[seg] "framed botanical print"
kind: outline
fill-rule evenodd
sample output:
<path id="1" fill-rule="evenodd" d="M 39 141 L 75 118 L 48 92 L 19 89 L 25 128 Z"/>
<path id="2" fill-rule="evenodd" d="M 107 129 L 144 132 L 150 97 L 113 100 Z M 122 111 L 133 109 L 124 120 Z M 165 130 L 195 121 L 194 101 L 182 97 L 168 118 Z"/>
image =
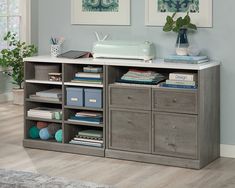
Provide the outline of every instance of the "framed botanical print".
<path id="1" fill-rule="evenodd" d="M 146 25 L 153 26 L 162 26 L 165 24 L 166 20 L 166 16 L 169 15 L 174 14 L 172 13 L 177 12 L 177 16 L 184 16 L 188 11 L 192 19 L 192 23 L 196 24 L 199 27 L 212 27 L 212 1 L 214 0 L 145 0 L 145 21 Z"/>
<path id="2" fill-rule="evenodd" d="M 71 0 L 71 23 L 74 24 L 97 25 L 130 25 L 130 0 Z"/>

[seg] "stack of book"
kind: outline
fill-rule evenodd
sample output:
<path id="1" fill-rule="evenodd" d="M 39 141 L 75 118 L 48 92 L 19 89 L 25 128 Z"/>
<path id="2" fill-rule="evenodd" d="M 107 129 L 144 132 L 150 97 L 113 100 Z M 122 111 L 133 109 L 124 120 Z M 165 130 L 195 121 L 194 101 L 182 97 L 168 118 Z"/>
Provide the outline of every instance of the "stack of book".
<path id="1" fill-rule="evenodd" d="M 129 69 L 129 71 L 121 77 L 122 78 L 118 81 L 119 83 L 140 84 L 153 85 L 157 84 L 162 81 L 166 79 L 165 78 L 162 74 L 152 71 L 148 71 L 136 69 Z"/>
<path id="2" fill-rule="evenodd" d="M 167 57 L 163 60 L 166 62 L 175 63 L 182 63 L 197 64 L 208 62 L 209 60 L 207 56 L 183 56 L 175 55 L 171 55 Z"/>
<path id="3" fill-rule="evenodd" d="M 41 100 L 50 101 L 57 102 L 61 101 L 62 97 L 62 90 L 60 89 L 51 89 L 42 91 L 38 92 L 35 92 L 37 93 L 29 96 L 30 99 Z"/>
<path id="4" fill-rule="evenodd" d="M 86 146 L 101 147 L 103 147 L 103 132 L 100 130 L 82 130 L 84 131 L 79 131 L 77 135 L 68 143 L 73 144 L 74 144 Z"/>
<path id="5" fill-rule="evenodd" d="M 27 112 L 27 116 L 30 117 L 40 118 L 47 119 L 55 119 L 55 115 L 56 113 L 60 113 L 61 115 L 62 111 L 61 109 L 48 108 L 44 107 L 36 107 L 38 108 L 31 109 Z"/>
<path id="6" fill-rule="evenodd" d="M 197 87 L 197 74 L 195 73 L 180 73 L 174 72 L 176 73 L 171 73 L 169 74 L 169 78 L 165 83 L 161 83 L 160 86 L 160 87 L 177 88 L 192 89 L 196 89 Z"/>
<path id="7" fill-rule="evenodd" d="M 83 72 L 79 72 L 75 74 L 75 78 L 71 81 L 77 83 L 96 84 L 102 84 L 103 82 L 103 71 L 101 67 L 94 67 L 88 66 L 83 68 Z"/>
<path id="8" fill-rule="evenodd" d="M 79 111 L 81 112 L 77 112 L 74 116 L 73 114 L 68 121 L 79 122 L 84 123 L 101 124 L 103 123 L 103 116 L 101 112 L 97 112 L 83 111 Z"/>

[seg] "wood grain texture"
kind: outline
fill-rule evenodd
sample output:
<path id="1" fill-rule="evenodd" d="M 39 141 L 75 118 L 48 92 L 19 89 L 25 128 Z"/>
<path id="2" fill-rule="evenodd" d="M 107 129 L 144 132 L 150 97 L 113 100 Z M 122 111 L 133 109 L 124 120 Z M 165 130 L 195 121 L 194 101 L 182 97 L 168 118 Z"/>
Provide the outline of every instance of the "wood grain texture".
<path id="1" fill-rule="evenodd" d="M 216 66 L 211 68 L 199 71 L 199 92 L 198 94 L 200 99 L 199 108 L 199 125 L 198 129 L 200 154 L 201 166 L 202 167 L 206 165 L 216 159 L 220 156 L 220 67 Z"/>
<path id="2" fill-rule="evenodd" d="M 197 115 L 176 114 L 172 113 L 154 112 L 153 115 L 153 153 L 163 155 L 169 156 L 173 156 L 185 158 L 197 159 L 197 152 L 198 148 L 197 141 Z"/>
<path id="3" fill-rule="evenodd" d="M 197 114 L 198 110 L 197 99 L 197 91 L 195 90 L 188 90 L 174 89 L 176 90 L 170 89 L 163 89 L 157 88 L 159 89 L 153 89 L 153 110 L 165 112 L 188 113 L 186 114 Z"/>
<path id="4" fill-rule="evenodd" d="M 22 148 L 23 132 L 23 108 L 9 104 L 0 104 L 0 168 L 39 173 L 58 177 L 62 177 L 71 180 L 78 180 L 89 181 L 97 183 L 113 185 L 119 188 L 205 188 L 235 188 L 235 159 L 221 158 L 217 160 L 201 170 L 193 170 L 173 167 L 128 161 L 73 154 L 34 149 Z"/>

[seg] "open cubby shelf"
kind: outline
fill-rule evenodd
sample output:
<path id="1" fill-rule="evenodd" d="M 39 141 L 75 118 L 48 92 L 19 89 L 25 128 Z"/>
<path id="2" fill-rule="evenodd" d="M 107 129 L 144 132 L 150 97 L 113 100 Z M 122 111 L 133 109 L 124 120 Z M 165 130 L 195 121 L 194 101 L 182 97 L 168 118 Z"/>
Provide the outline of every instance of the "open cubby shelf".
<path id="1" fill-rule="evenodd" d="M 69 144 L 70 140 L 77 134 L 79 130 L 94 129 L 98 129 L 103 131 L 103 135 L 104 145 L 105 146 L 105 130 L 106 123 L 105 110 L 105 102 L 104 98 L 106 91 L 104 87 L 105 83 L 105 66 L 97 66 L 103 68 L 103 72 L 104 78 L 103 84 L 95 84 L 75 83 L 71 82 L 76 72 L 82 71 L 83 67 L 88 65 L 76 64 L 58 64 L 62 73 L 62 81 L 60 82 L 55 81 L 39 80 L 35 80 L 35 65 L 44 65 L 44 63 L 36 62 L 27 62 L 25 66 L 25 129 L 25 133 L 24 146 L 28 147 L 51 150 L 68 152 L 81 154 L 85 154 L 99 156 L 104 156 L 104 148 L 84 146 L 81 145 Z M 65 89 L 71 87 L 92 88 L 103 89 L 103 108 L 96 108 L 72 106 L 68 106 L 66 100 L 67 93 Z M 63 143 L 58 143 L 54 140 L 45 141 L 38 139 L 28 139 L 28 131 L 32 125 L 39 121 L 41 122 L 56 123 L 61 124 L 63 132 Z M 62 109 L 62 120 L 46 119 L 34 117 L 27 117 L 27 110 L 37 107 L 42 107 L 55 108 Z M 99 112 L 103 113 L 104 123 L 100 124 L 96 124 L 81 122 L 67 121 L 69 117 L 79 111 L 84 111 Z M 50 101 L 38 99 L 31 99 L 29 95 L 33 95 L 37 92 L 54 88 L 62 89 L 62 101 Z M 48 65 L 49 62 L 45 63 Z"/>
<path id="2" fill-rule="evenodd" d="M 147 63 L 128 60 L 113 60 L 79 59 L 75 60 L 45 57 L 34 57 L 25 59 L 25 115 L 24 138 L 23 143 L 25 147 L 96 156 L 130 160 L 166 165 L 198 169 L 202 168 L 219 157 L 220 136 L 219 111 L 220 65 L 216 62 L 211 62 L 201 65 L 166 63 L 160 62 Z M 117 84 L 120 79 L 130 68 L 144 70 L 153 70 L 166 76 L 174 72 L 191 73 L 196 74 L 197 89 L 162 88 L 156 85 Z M 50 123 L 60 123 L 63 131 L 63 142 L 47 141 L 29 139 L 29 129 L 38 121 L 42 121 Z M 86 93 L 80 88 L 99 89 L 103 90 L 101 109 L 86 107 L 81 103 L 75 103 L 79 106 L 69 106 L 74 104 L 71 99 L 67 105 L 67 88 L 75 88 L 75 92 L 82 93 Z M 102 84 L 89 84 L 95 82 L 81 83 L 73 83 L 72 81 L 77 72 L 82 72 L 83 68 L 89 65 L 103 68 L 103 79 Z M 53 82 L 45 80 L 35 80 L 35 65 L 48 65 L 50 62 L 59 66 L 62 76 L 62 82 Z M 62 120 L 53 120 L 31 117 L 27 117 L 27 110 L 37 107 L 45 107 L 62 109 Z M 88 130 L 98 130 L 89 133 L 101 138 L 100 131 L 102 131 L 103 148 L 97 147 L 69 144 L 76 136 L 76 140 L 84 141 L 82 136 L 77 136 L 79 132 Z M 30 95 L 34 95 L 36 92 L 50 89 L 59 87 L 62 91 L 62 102 L 53 102 L 40 100 L 30 99 Z M 99 124 L 71 121 L 67 121 L 76 114 L 78 118 L 81 111 L 95 112 L 103 114 L 103 123 Z M 95 80 L 96 83 L 100 83 L 100 80 Z M 74 101 L 78 100 L 75 95 Z"/>

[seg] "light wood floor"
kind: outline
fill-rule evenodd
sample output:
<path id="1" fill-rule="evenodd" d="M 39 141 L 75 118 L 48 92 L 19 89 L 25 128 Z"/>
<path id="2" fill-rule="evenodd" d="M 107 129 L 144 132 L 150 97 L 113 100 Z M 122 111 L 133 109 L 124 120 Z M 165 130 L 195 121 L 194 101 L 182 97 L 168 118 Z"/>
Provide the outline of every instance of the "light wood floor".
<path id="1" fill-rule="evenodd" d="M 46 151 L 22 148 L 23 128 L 23 112 L 22 107 L 12 105 L 8 103 L 9 104 L 0 104 L 0 168 L 17 170 L 35 172 L 55 176 L 62 177 L 73 180 L 82 180 L 102 184 L 114 185 L 121 188 L 235 188 L 235 159 L 222 158 L 216 161 L 202 170 L 193 170 L 156 165 L 102 158 L 79 155 Z"/>

